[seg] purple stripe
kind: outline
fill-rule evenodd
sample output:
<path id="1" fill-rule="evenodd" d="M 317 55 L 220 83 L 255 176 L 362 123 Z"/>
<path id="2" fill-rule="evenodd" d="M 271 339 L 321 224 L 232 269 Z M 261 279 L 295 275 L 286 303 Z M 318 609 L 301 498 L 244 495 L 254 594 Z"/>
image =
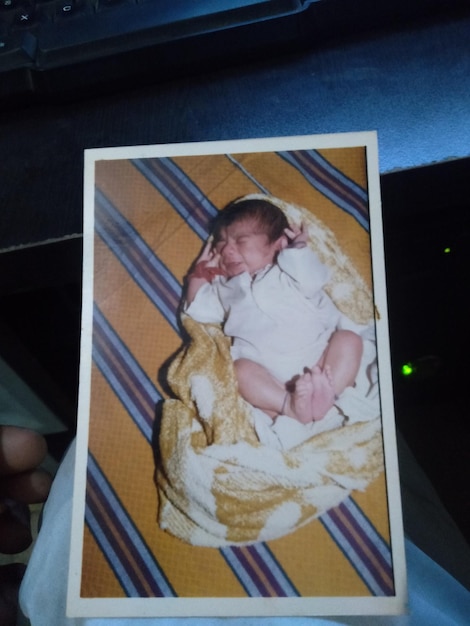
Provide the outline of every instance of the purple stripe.
<path id="1" fill-rule="evenodd" d="M 268 589 L 263 581 L 259 577 L 256 571 L 247 558 L 245 552 L 249 552 L 250 555 L 264 573 L 267 573 L 263 563 L 251 546 L 246 546 L 244 547 L 233 547 L 232 551 L 235 555 L 245 570 L 249 575 L 252 581 L 260 592 L 263 597 L 269 597 L 273 596 L 272 592 Z M 282 589 L 274 579 L 273 584 L 275 588 L 278 596 L 285 596 L 285 595 Z M 270 580 L 271 583 L 271 576 L 267 576 Z"/>
<path id="2" fill-rule="evenodd" d="M 374 560 L 378 561 L 381 568 L 382 569 L 391 571 L 390 566 L 384 558 L 371 539 L 364 531 L 357 522 L 354 517 L 343 503 L 329 512 L 337 525 L 348 538 L 352 545 L 357 545 L 359 550 L 364 556 L 363 560 L 369 562 L 371 557 L 367 557 L 364 551 L 366 549 L 360 545 L 363 545 L 352 538 L 352 535 L 343 522 L 339 519 L 338 510 L 347 518 L 349 523 L 354 527 L 354 531 L 359 535 L 360 539 L 369 549 L 373 554 Z"/>
<path id="3" fill-rule="evenodd" d="M 113 512 L 107 505 L 102 493 L 99 490 L 98 486 L 89 472 L 87 482 L 87 490 L 86 503 L 95 517 L 100 527 L 106 529 L 106 537 L 119 561 L 131 579 L 133 584 L 138 591 L 139 595 L 142 595 L 142 588 L 140 583 L 133 575 L 133 567 L 126 553 L 122 547 L 122 541 L 117 540 L 115 532 L 121 535 L 123 534 L 123 530 L 117 519 L 113 519 L 113 528 L 109 523 L 107 518 L 102 512 L 95 502 L 95 499 L 100 501 L 108 516 L 114 517 Z M 108 559 L 111 566 L 114 566 L 109 554 L 104 554 Z M 140 570 L 142 569 L 143 563 L 139 563 Z"/>
<path id="4" fill-rule="evenodd" d="M 387 594 L 393 593 L 394 589 L 393 584 L 393 572 L 390 566 L 384 559 L 371 540 L 362 530 L 351 515 L 345 506 L 342 504 L 328 512 L 330 517 L 344 535 L 350 545 L 354 550 L 358 557 L 367 568 L 380 588 Z M 342 520 L 337 509 L 340 509 L 342 514 L 347 518 L 350 525 L 354 527 L 354 535 L 349 529 Z M 355 534 L 360 537 L 360 542 L 355 538 Z M 367 546 L 368 550 L 366 551 L 364 544 Z M 384 576 L 379 575 L 382 571 Z M 371 557 L 367 554 L 371 552 Z"/>
<path id="5" fill-rule="evenodd" d="M 387 564 L 390 568 L 392 565 L 392 559 L 389 545 L 377 531 L 371 522 L 351 496 L 345 500 L 343 502 L 344 507 L 348 510 L 351 516 L 355 519 L 357 524 L 362 528 L 363 532 L 369 536 Z"/>
<path id="6" fill-rule="evenodd" d="M 101 491 L 91 472 L 88 470 L 87 503 L 101 527 L 107 529 L 106 538 L 112 546 L 120 562 L 124 567 L 126 571 L 139 593 L 139 597 L 149 597 L 149 590 L 143 584 L 140 577 L 135 575 L 136 566 L 139 572 L 143 575 L 148 586 L 155 597 L 164 597 L 164 595 L 154 578 L 145 561 L 127 536 L 126 530 L 118 516 L 106 501 L 104 494 Z M 98 506 L 94 502 L 95 497 L 98 500 L 105 511 L 107 515 L 104 515 Z M 123 542 L 125 543 L 127 550 L 123 549 Z M 109 526 L 109 520 L 111 520 L 112 527 Z"/>
<path id="7" fill-rule="evenodd" d="M 179 303 L 179 297 L 169 288 L 162 275 L 158 273 L 150 263 L 149 258 L 133 244 L 134 238 L 131 225 L 129 223 L 127 230 L 118 224 L 102 205 L 98 204 L 103 210 L 96 216 L 101 218 L 101 225 L 112 238 L 116 246 L 121 250 L 121 254 L 127 257 L 135 268 L 135 273 L 138 273 L 151 285 L 175 316 Z M 136 232 L 134 236 L 139 236 Z"/>
<path id="8" fill-rule="evenodd" d="M 211 204 L 207 207 L 203 205 L 208 202 L 204 193 L 198 189 L 185 173 L 180 170 L 170 159 L 163 158 L 159 159 L 149 159 L 149 166 L 152 172 L 167 189 L 180 203 L 184 208 L 199 225 L 202 229 L 208 233 L 210 220 L 217 214 L 217 210 Z"/>
<path id="9" fill-rule="evenodd" d="M 179 176 L 175 174 L 173 169 L 170 166 L 171 160 L 161 159 L 158 162 L 152 161 L 151 166 L 152 170 L 159 175 L 161 179 L 167 186 L 173 195 L 185 206 L 190 210 L 193 216 L 197 218 L 200 224 L 204 224 L 206 217 L 199 199 L 199 194 L 193 193 L 192 186 L 183 182 L 188 177 L 184 174 Z"/>
<path id="10" fill-rule="evenodd" d="M 342 184 L 340 180 L 336 178 L 321 165 L 318 161 L 313 159 L 312 155 L 304 151 L 296 151 L 291 153 L 296 162 L 314 177 L 318 179 L 331 191 L 336 194 L 359 211 L 363 215 L 368 216 L 367 205 L 364 201 L 355 194 L 353 189 Z"/>
<path id="11" fill-rule="evenodd" d="M 365 230 L 369 230 L 368 201 L 367 192 L 334 167 L 315 150 L 299 152 L 279 152 L 278 154 L 300 172 L 310 184 L 332 202 L 352 216 Z M 334 186 L 334 181 L 339 185 L 339 189 Z"/>
<path id="12" fill-rule="evenodd" d="M 153 426 L 153 415 L 152 411 L 155 407 L 154 404 L 151 408 L 143 404 L 140 398 L 135 392 L 138 385 L 129 381 L 128 379 L 114 368 L 113 369 L 113 373 L 124 391 L 129 397 L 132 405 L 122 397 L 122 394 L 111 385 L 116 396 L 124 405 L 125 408 L 133 418 L 138 425 L 138 421 L 135 417 L 135 413 L 142 418 L 150 429 L 150 433 Z M 102 357 L 108 367 L 112 368 L 113 366 L 110 360 L 96 347 L 97 355 L 94 355 L 94 359 L 98 367 L 101 369 L 98 355 Z M 102 371 L 103 374 L 107 379 L 106 372 Z"/>
<path id="13" fill-rule="evenodd" d="M 139 379 L 127 365 L 125 361 L 114 345 L 108 340 L 100 326 L 99 321 L 95 319 L 93 338 L 94 346 L 100 353 L 109 366 L 120 383 L 131 398 L 138 409 L 140 414 L 150 426 L 153 422 L 155 405 L 155 401 L 149 394 Z M 140 393 L 135 393 L 137 389 Z"/>
<path id="14" fill-rule="evenodd" d="M 299 152 L 295 153 L 300 157 L 300 161 L 304 163 L 308 172 L 309 168 L 332 192 L 336 193 L 353 205 L 368 218 L 368 205 L 366 192 L 356 183 L 347 177 L 344 173 L 333 166 L 316 151 Z"/>
<path id="15" fill-rule="evenodd" d="M 243 548 L 234 547 L 231 552 L 233 552 L 245 571 L 250 577 L 251 580 L 259 591 L 262 597 L 266 597 L 270 595 L 264 585 L 259 579 L 256 574 L 251 565 L 247 560 L 243 552 Z"/>
<path id="16" fill-rule="evenodd" d="M 275 577 L 272 572 L 267 565 L 261 555 L 258 553 L 256 545 L 246 546 L 247 550 L 256 561 L 261 570 L 272 586 L 275 590 L 278 597 L 286 597 L 287 595 L 285 591 L 279 582 Z"/>

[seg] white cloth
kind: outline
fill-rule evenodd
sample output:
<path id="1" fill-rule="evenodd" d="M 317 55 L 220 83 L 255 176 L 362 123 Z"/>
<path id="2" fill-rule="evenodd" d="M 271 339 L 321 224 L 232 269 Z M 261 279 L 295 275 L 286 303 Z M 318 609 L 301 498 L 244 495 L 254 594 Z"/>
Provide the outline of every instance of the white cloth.
<path id="1" fill-rule="evenodd" d="M 401 616 L 343 617 L 327 618 L 299 617 L 233 618 L 128 618 L 116 619 L 66 618 L 65 606 L 72 506 L 72 493 L 75 446 L 72 446 L 60 468 L 44 511 L 43 525 L 32 554 L 20 592 L 20 601 L 23 612 L 28 616 L 32 626 L 252 626 L 381 626 L 463 626 L 467 624 L 470 613 L 470 592 L 411 542 L 406 540 L 409 599 L 409 614 Z"/>
<path id="2" fill-rule="evenodd" d="M 246 358 L 260 364 L 282 382 L 288 381 L 295 375 L 303 373 L 304 366 L 310 368 L 317 363 L 324 351 L 333 332 L 339 327 L 348 327 L 357 331 L 363 329 L 343 316 L 323 289 L 329 278 L 329 271 L 308 246 L 301 248 L 286 248 L 279 253 L 276 263 L 265 268 L 252 277 L 247 271 L 232 278 L 216 277 L 212 283 L 207 283 L 200 288 L 194 299 L 186 308 L 186 313 L 198 322 L 224 324 L 224 333 L 232 339 L 232 359 Z"/>

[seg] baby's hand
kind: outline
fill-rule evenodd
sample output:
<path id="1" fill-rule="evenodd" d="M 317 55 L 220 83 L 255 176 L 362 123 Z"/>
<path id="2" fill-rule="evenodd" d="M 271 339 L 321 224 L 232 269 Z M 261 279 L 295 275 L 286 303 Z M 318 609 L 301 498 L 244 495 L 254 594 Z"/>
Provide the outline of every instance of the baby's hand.
<path id="1" fill-rule="evenodd" d="M 193 270 L 190 274 L 191 277 L 203 278 L 211 282 L 216 275 L 224 275 L 223 271 L 220 267 L 220 255 L 212 246 L 212 239 L 210 238 L 206 243 L 200 255 L 196 261 Z"/>
<path id="2" fill-rule="evenodd" d="M 211 236 L 206 243 L 198 259 L 197 258 L 196 264 L 203 262 L 206 267 L 210 267 L 216 269 L 220 269 L 220 261 L 221 257 L 219 252 L 213 247 L 213 241 Z M 219 271 L 222 273 L 222 270 Z"/>
<path id="3" fill-rule="evenodd" d="M 305 247 L 307 243 L 309 238 L 303 221 L 300 226 L 292 225 L 284 230 L 285 233 L 289 239 L 288 248 L 301 248 Z"/>

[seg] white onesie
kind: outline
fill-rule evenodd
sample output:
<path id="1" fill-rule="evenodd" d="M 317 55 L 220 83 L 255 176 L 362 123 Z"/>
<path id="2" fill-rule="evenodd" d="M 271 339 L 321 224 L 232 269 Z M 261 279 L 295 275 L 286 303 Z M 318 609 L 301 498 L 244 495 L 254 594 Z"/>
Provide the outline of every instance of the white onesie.
<path id="1" fill-rule="evenodd" d="M 195 320 L 204 323 L 223 323 L 224 333 L 232 339 L 231 355 L 233 359 L 246 358 L 261 364 L 280 381 L 287 382 L 296 374 L 302 374 L 304 367 L 310 368 L 317 363 L 325 349 L 331 335 L 336 329 L 343 316 L 323 289 L 328 280 L 329 271 L 310 248 L 285 248 L 278 255 L 276 263 L 269 265 L 252 277 L 248 272 L 229 278 L 218 276 L 211 283 L 207 283 L 199 289 L 192 303 L 185 308 L 185 312 Z"/>

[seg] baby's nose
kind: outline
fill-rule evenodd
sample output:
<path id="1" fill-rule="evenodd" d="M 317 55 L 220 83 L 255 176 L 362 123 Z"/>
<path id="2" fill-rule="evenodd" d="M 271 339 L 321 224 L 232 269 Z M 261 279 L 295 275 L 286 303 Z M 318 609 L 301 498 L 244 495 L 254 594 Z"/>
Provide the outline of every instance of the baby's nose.
<path id="1" fill-rule="evenodd" d="M 230 242 L 226 242 L 223 247 L 221 251 L 222 258 L 223 257 L 230 257 L 235 251 L 235 246 Z"/>

